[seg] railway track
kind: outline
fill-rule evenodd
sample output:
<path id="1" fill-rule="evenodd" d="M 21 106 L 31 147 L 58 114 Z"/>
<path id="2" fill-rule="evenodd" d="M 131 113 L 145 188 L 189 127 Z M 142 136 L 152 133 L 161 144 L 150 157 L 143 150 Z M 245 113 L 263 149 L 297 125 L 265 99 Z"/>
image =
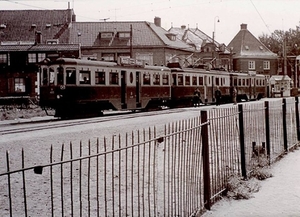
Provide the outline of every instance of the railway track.
<path id="1" fill-rule="evenodd" d="M 12 134 L 29 132 L 56 128 L 69 127 L 88 124 L 98 123 L 111 121 L 116 120 L 122 120 L 126 119 L 157 115 L 175 113 L 179 113 L 185 111 L 185 109 L 179 108 L 177 109 L 168 109 L 156 111 L 144 112 L 128 113 L 109 115 L 105 115 L 105 116 L 86 119 L 65 120 L 55 119 L 50 121 L 46 121 L 41 123 L 41 121 L 36 121 L 26 122 L 10 125 L 9 129 L 5 128 L 0 130 L 0 135 L 5 135 Z"/>

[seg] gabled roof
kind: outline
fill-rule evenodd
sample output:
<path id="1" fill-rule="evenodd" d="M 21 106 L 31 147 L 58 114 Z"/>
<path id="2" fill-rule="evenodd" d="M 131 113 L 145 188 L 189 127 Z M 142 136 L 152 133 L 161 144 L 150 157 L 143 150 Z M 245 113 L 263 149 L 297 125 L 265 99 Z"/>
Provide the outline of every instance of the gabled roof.
<path id="1" fill-rule="evenodd" d="M 42 44 L 48 39 L 59 39 L 59 43 L 68 43 L 68 29 L 69 25 L 72 21 L 73 10 L 68 9 L 66 10 L 0 10 L 0 42 L 11 41 L 31 41 L 35 42 L 35 34 L 38 30 L 42 35 Z"/>
<path id="2" fill-rule="evenodd" d="M 213 39 L 209 36 L 197 28 L 185 28 L 185 26 L 180 27 L 182 28 L 175 27 L 171 27 L 173 28 L 169 29 L 169 32 L 176 34 L 176 37 L 181 40 L 189 44 L 193 44 L 196 48 L 198 50 L 200 50 L 201 47 L 205 46 L 205 44 L 210 43 L 215 43 L 215 44 L 217 48 L 220 47 L 220 43 L 216 42 L 218 41 L 213 41 Z M 229 53 L 229 51 L 225 49 L 225 53 Z"/>
<path id="3" fill-rule="evenodd" d="M 277 55 L 271 51 L 261 42 L 254 36 L 252 34 L 247 28 L 247 24 L 241 24 L 241 29 L 228 45 L 227 47 L 232 50 L 233 54 L 234 52 L 233 58 L 259 58 L 272 59 L 276 59 Z"/>
<path id="4" fill-rule="evenodd" d="M 76 22 L 72 23 L 72 27 L 70 29 L 70 43 L 80 43 L 84 47 L 89 47 L 93 46 L 98 47 L 130 47 L 130 38 L 120 38 L 116 35 L 120 32 L 125 32 L 130 33 L 132 25 L 132 45 L 136 47 L 140 46 L 143 47 L 147 46 L 152 47 L 165 47 L 165 46 L 177 49 L 185 49 L 189 50 L 192 48 L 182 41 L 178 39 L 174 41 L 170 40 L 168 37 L 169 32 L 165 30 L 161 27 L 157 26 L 153 23 L 148 22 L 144 21 L 125 21 L 121 22 Z M 105 39 L 101 38 L 101 33 L 113 33 L 113 37 Z"/>

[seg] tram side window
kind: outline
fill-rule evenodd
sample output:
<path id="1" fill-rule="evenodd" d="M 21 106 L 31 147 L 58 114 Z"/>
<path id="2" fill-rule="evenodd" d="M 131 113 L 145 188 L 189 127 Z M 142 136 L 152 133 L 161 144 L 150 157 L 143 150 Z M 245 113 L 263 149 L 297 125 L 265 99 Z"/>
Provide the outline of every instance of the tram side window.
<path id="1" fill-rule="evenodd" d="M 160 85 L 160 74 L 154 74 L 153 77 L 153 85 Z"/>
<path id="2" fill-rule="evenodd" d="M 190 85 L 190 76 L 185 76 L 185 85 Z"/>
<path id="3" fill-rule="evenodd" d="M 199 86 L 203 86 L 203 77 L 199 77 Z"/>
<path id="4" fill-rule="evenodd" d="M 47 68 L 43 68 L 42 71 L 42 85 L 47 85 L 48 83 L 48 72 Z"/>
<path id="5" fill-rule="evenodd" d="M 144 73 L 143 76 L 143 84 L 146 85 L 150 85 L 150 74 L 148 73 Z"/>
<path id="6" fill-rule="evenodd" d="M 220 86 L 220 81 L 219 76 L 218 78 L 217 76 L 215 81 L 217 86 Z"/>
<path id="7" fill-rule="evenodd" d="M 83 71 L 83 70 L 79 72 L 79 78 L 80 84 L 91 84 L 90 77 L 90 71 Z"/>
<path id="8" fill-rule="evenodd" d="M 163 81 L 163 85 L 169 85 L 169 76 L 167 74 L 163 74 L 163 78 L 162 76 Z"/>
<path id="9" fill-rule="evenodd" d="M 194 76 L 192 78 L 192 85 L 196 86 L 197 84 L 197 78 L 198 77 Z"/>
<path id="10" fill-rule="evenodd" d="M 64 84 L 63 81 L 64 81 L 63 76 L 64 68 L 62 67 L 58 67 L 57 70 L 57 85 L 63 85 Z"/>
<path id="11" fill-rule="evenodd" d="M 95 72 L 95 83 L 98 84 L 105 84 L 105 72 L 103 71 L 101 72 Z"/>
<path id="12" fill-rule="evenodd" d="M 183 74 L 178 74 L 178 85 L 183 85 Z"/>
<path id="13" fill-rule="evenodd" d="M 55 80 L 55 73 L 53 68 L 50 68 L 49 71 L 49 78 L 50 76 L 49 82 L 50 84 L 54 84 Z"/>
<path id="14" fill-rule="evenodd" d="M 66 84 L 76 84 L 76 69 L 74 68 L 67 68 L 66 71 Z"/>
<path id="15" fill-rule="evenodd" d="M 118 80 L 119 77 L 117 72 L 110 72 L 110 84 L 117 85 L 119 84 L 119 78 Z"/>

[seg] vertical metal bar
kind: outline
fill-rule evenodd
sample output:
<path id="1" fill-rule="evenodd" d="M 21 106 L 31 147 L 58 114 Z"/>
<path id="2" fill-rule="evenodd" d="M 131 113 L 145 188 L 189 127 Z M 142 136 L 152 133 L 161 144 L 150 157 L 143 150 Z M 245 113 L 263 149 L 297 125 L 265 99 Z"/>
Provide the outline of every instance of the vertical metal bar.
<path id="1" fill-rule="evenodd" d="M 210 174 L 209 155 L 209 148 L 208 129 L 208 124 L 205 124 L 206 123 L 208 122 L 208 118 L 207 111 L 203 111 L 205 110 L 201 111 L 201 123 L 203 123 L 204 125 L 202 126 L 201 130 L 201 134 L 203 146 L 202 152 L 203 158 L 203 166 L 204 186 L 204 205 L 207 210 L 210 210 L 211 206 L 211 200 L 210 202 L 211 192 L 211 186 Z"/>
<path id="2" fill-rule="evenodd" d="M 12 204 L 11 189 L 11 184 L 10 173 L 7 174 L 8 180 L 8 187 L 9 201 L 9 205 L 10 215 L 11 217 L 13 216 L 12 209 Z M 6 158 L 7 168 L 7 172 L 10 172 L 9 156 L 9 152 L 7 150 L 6 152 Z"/>
<path id="3" fill-rule="evenodd" d="M 54 192 L 53 189 L 53 168 L 52 164 L 53 160 L 53 147 L 51 144 L 50 153 L 50 165 L 51 163 L 50 168 L 50 183 L 51 199 L 51 211 L 53 217 L 54 215 L 54 207 L 53 192 Z"/>
<path id="4" fill-rule="evenodd" d="M 121 170 L 121 136 L 119 133 L 119 147 L 118 145 L 119 151 L 119 175 L 118 173 L 119 180 L 119 184 L 118 182 L 119 188 L 119 217 L 123 216 L 122 215 L 122 203 L 121 194 L 122 196 L 121 191 L 121 184 L 122 178 L 121 173 L 122 175 Z"/>
<path id="5" fill-rule="evenodd" d="M 270 128 L 269 115 L 270 117 L 269 110 L 269 102 L 267 101 L 265 101 L 265 119 L 266 135 L 266 143 L 267 155 L 269 160 L 269 164 L 271 163 L 270 158 L 271 160 L 270 153 Z"/>
<path id="6" fill-rule="evenodd" d="M 64 217 L 64 191 L 63 184 L 64 186 L 63 181 L 63 163 L 59 164 L 61 165 L 61 181 L 60 179 L 61 183 L 61 213 L 62 217 Z M 61 162 L 63 162 L 64 146 L 64 144 L 62 144 L 61 155 Z"/>
<path id="7" fill-rule="evenodd" d="M 287 153 L 288 149 L 287 131 L 287 123 L 286 119 L 287 107 L 286 109 L 287 105 L 286 100 L 287 99 L 283 98 L 282 108 L 283 114 L 283 133 L 284 145 L 284 149 Z"/>
<path id="8" fill-rule="evenodd" d="M 151 136 L 151 132 L 150 127 L 148 131 L 149 137 L 149 142 L 148 163 L 148 193 L 147 191 L 148 195 L 148 215 L 151 216 L 151 200 L 150 195 L 151 197 L 150 191 L 151 175 L 151 171 L 150 173 L 151 169 L 151 143 L 150 141 L 152 137 Z"/>
<path id="9" fill-rule="evenodd" d="M 141 216 L 140 207 L 140 200 L 141 196 L 140 191 L 140 131 L 137 131 L 137 141 L 139 145 L 138 144 L 137 150 L 138 148 L 137 153 L 138 151 L 137 156 L 137 182 L 138 182 L 137 185 L 138 191 L 137 189 L 138 199 L 138 216 Z"/>
<path id="10" fill-rule="evenodd" d="M 245 178 L 243 179 L 247 179 L 246 163 L 245 154 L 245 150 L 244 133 L 244 129 L 243 112 L 243 105 L 241 104 L 238 105 L 239 115 L 239 131 L 240 129 L 239 135 L 240 139 L 241 157 L 241 164 L 242 176 Z"/>
<path id="11" fill-rule="evenodd" d="M 96 188 L 97 205 L 97 217 L 101 216 L 100 215 L 100 214 L 99 205 L 100 207 L 99 198 L 99 138 L 97 138 L 96 146 L 97 150 L 96 166 L 96 186 L 97 190 Z"/>
<path id="12" fill-rule="evenodd" d="M 74 214 L 74 205 L 73 200 L 74 202 L 73 195 L 73 160 L 72 162 L 73 158 L 73 153 L 72 142 L 70 142 L 70 160 L 71 158 L 70 165 L 70 186 L 71 202 L 71 216 L 75 215 Z"/>
<path id="13" fill-rule="evenodd" d="M 125 144 L 126 148 L 125 155 L 125 216 L 129 216 L 128 209 L 128 147 L 127 149 L 128 145 L 128 135 L 126 132 L 125 139 Z"/>
<path id="14" fill-rule="evenodd" d="M 143 153 L 142 158 L 143 162 L 142 167 L 142 193 L 143 197 L 142 202 L 142 209 L 143 211 L 142 216 L 145 216 L 145 197 L 146 199 L 145 194 L 145 169 L 146 161 L 145 163 L 146 159 L 146 148 L 145 139 L 146 141 L 145 137 L 146 137 L 145 133 L 145 129 L 143 129 Z"/>
<path id="15" fill-rule="evenodd" d="M 111 192 L 112 200 L 112 215 L 116 214 L 115 213 L 115 202 L 114 189 L 115 185 L 114 178 L 114 151 L 115 135 L 113 135 L 112 138 L 112 142 L 111 151 L 112 149 L 111 158 L 112 156 L 111 161 L 111 169 L 112 173 L 111 178 L 112 188 Z"/>
<path id="16" fill-rule="evenodd" d="M 25 169 L 24 160 L 24 150 L 22 147 L 22 170 L 23 168 L 22 172 L 23 188 L 24 205 L 25 217 L 27 217 L 28 216 L 27 211 L 27 200 L 26 189 L 25 174 L 24 167 Z"/>
<path id="17" fill-rule="evenodd" d="M 79 192 L 80 208 L 80 217 L 82 217 L 82 159 L 79 160 Z M 80 141 L 80 158 L 82 157 L 82 141 Z"/>
<path id="18" fill-rule="evenodd" d="M 108 209 L 107 204 L 107 175 L 105 171 L 107 171 L 107 157 L 106 148 L 107 150 L 106 145 L 106 139 L 104 136 L 104 154 L 105 152 L 104 157 L 104 193 L 105 209 L 105 216 L 108 216 L 107 209 Z"/>
<path id="19" fill-rule="evenodd" d="M 90 212 L 90 176 L 91 166 L 90 168 L 91 162 L 90 164 L 91 158 L 91 150 L 90 139 L 88 142 L 88 157 L 89 155 L 88 160 L 88 175 L 87 180 L 88 178 L 87 182 L 88 181 L 87 187 L 88 189 L 87 194 L 88 192 L 88 215 L 89 217 L 91 213 Z"/>
<path id="20" fill-rule="evenodd" d="M 134 175 L 133 177 L 134 173 L 134 146 L 133 148 L 134 142 L 134 134 L 132 130 L 131 137 L 131 147 L 132 145 L 131 150 L 131 212 L 133 216 L 134 214 Z"/>
<path id="21" fill-rule="evenodd" d="M 295 109 L 296 121 L 297 137 L 298 141 L 300 141 L 300 130 L 299 115 L 299 97 L 295 97 Z"/>
<path id="22" fill-rule="evenodd" d="M 167 137 L 164 142 L 164 146 L 163 151 L 164 149 L 163 164 L 163 216 L 167 215 L 166 214 L 166 167 L 165 169 L 166 165 L 166 141 Z M 167 127 L 168 126 L 164 125 L 164 134 L 167 135 Z M 170 141 L 169 137 L 168 136 L 168 141 Z"/>
<path id="23" fill-rule="evenodd" d="M 158 141 L 154 141 L 153 148 L 153 175 L 152 179 L 153 183 L 153 198 L 154 204 L 153 202 L 154 207 L 153 212 L 154 212 L 154 216 L 156 216 L 157 215 L 156 210 L 157 203 L 156 198 L 156 173 L 155 175 L 156 171 L 156 148 L 158 143 L 156 142 Z M 156 138 L 156 129 L 154 126 L 154 130 L 153 137 Z"/>

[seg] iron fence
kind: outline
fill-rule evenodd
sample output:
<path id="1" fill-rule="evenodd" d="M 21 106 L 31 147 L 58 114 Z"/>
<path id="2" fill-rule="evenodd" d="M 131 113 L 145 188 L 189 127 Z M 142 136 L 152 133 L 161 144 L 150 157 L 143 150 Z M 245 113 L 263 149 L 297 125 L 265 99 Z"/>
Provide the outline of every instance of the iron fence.
<path id="1" fill-rule="evenodd" d="M 238 174 L 247 178 L 257 159 L 253 157 L 256 147 L 260 146 L 264 149 L 270 163 L 275 162 L 277 158 L 297 145 L 299 140 L 299 107 L 298 98 L 283 99 L 220 107 L 213 109 L 203 109 L 197 118 L 166 124 L 163 130 L 159 130 L 155 127 L 122 135 L 114 135 L 110 138 L 98 139 L 87 143 L 73 144 L 62 144 L 60 150 L 51 147 L 44 164 L 27 166 L 25 151 L 21 152 L 20 169 L 11 169 L 10 153 L 6 151 L 5 173 L 0 174 L 0 211 L 3 216 L 192 216 L 199 215 L 204 209 L 209 209 L 218 197 L 226 190 L 227 180 L 233 174 Z"/>

